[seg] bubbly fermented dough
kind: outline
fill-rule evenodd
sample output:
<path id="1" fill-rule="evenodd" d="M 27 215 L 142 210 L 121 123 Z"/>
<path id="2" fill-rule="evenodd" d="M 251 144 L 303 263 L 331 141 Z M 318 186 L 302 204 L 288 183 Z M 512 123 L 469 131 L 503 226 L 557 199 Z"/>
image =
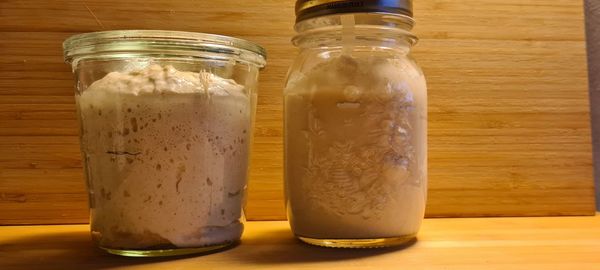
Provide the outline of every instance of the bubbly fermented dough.
<path id="1" fill-rule="evenodd" d="M 171 66 L 154 65 L 128 72 L 112 72 L 92 84 L 77 98 L 82 125 L 81 142 L 90 194 L 92 233 L 101 246 L 122 249 L 148 249 L 166 247 L 194 247 L 224 243 L 239 239 L 243 230 L 241 210 L 246 187 L 251 121 L 251 99 L 240 85 L 207 72 L 181 72 Z"/>

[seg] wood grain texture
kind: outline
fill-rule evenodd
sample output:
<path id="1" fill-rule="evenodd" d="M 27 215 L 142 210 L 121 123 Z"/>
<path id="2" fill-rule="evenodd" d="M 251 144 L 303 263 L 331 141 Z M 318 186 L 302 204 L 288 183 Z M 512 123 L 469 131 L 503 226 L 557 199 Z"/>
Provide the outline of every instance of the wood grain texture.
<path id="1" fill-rule="evenodd" d="M 426 219 L 416 243 L 405 248 L 379 249 L 328 249 L 309 246 L 294 239 L 286 221 L 248 222 L 241 244 L 232 249 L 210 255 L 163 259 L 141 258 L 136 259 L 119 257 L 106 254 L 93 247 L 87 225 L 32 226 L 0 226 L 0 269 L 7 270 L 36 269 L 42 270 L 59 269 L 241 269 L 385 269 L 474 270 L 482 269 L 543 270 L 573 269 L 584 270 L 596 270 L 600 264 L 600 217 L 516 218 Z"/>
<path id="2" fill-rule="evenodd" d="M 589 93 L 590 103 L 592 104 L 590 113 L 591 119 L 592 137 L 594 164 L 594 171 L 596 187 L 596 198 L 600 198 L 600 106 L 598 106 L 600 103 L 600 1 L 594 0 L 585 0 L 586 30 L 588 59 L 589 83 L 590 89 Z M 600 200 L 596 200 L 596 209 L 600 210 Z"/>
<path id="3" fill-rule="evenodd" d="M 565 215 L 593 214 L 594 205 L 582 2 L 569 0 L 421 0 L 415 1 L 416 33 L 421 39 L 414 52 L 429 81 L 429 166 L 430 188 L 427 212 L 428 216 L 478 216 Z M 282 134 L 281 93 L 287 69 L 296 52 L 289 41 L 293 34 L 293 1 L 214 1 L 104 0 L 68 1 L 0 0 L 0 224 L 87 222 L 87 211 L 77 137 L 77 127 L 70 70 L 62 60 L 61 42 L 69 36 L 82 32 L 116 29 L 165 29 L 216 33 L 244 38 L 262 44 L 268 51 L 268 66 L 261 74 L 254 148 L 247 209 L 248 219 L 285 219 L 282 189 Z"/>

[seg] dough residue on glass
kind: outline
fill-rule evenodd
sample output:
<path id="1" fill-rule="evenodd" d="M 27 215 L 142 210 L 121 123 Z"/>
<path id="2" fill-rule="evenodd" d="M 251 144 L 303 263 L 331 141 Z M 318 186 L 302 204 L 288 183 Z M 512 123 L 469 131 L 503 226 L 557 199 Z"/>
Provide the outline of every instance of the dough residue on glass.
<path id="1" fill-rule="evenodd" d="M 224 243 L 239 239 L 243 228 L 241 206 L 245 195 L 251 120 L 251 101 L 241 85 L 208 72 L 182 72 L 173 67 L 154 64 L 138 70 L 126 72 L 112 72 L 92 84 L 77 97 L 82 123 L 81 138 L 90 195 L 92 233 L 102 247 L 132 249 L 147 249 L 161 247 L 194 247 Z"/>
<path id="2" fill-rule="evenodd" d="M 300 236 L 315 238 L 377 238 L 416 234 L 422 219 L 425 205 L 426 187 L 426 127 L 423 120 L 426 115 L 425 83 L 423 75 L 406 58 L 358 57 L 339 55 L 323 61 L 305 73 L 292 74 L 286 89 L 286 188 L 294 231 Z"/>

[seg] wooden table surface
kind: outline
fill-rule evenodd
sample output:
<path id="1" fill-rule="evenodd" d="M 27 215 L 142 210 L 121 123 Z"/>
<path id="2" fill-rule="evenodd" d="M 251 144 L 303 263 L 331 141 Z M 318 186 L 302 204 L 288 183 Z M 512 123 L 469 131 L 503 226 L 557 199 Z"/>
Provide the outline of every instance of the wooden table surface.
<path id="1" fill-rule="evenodd" d="M 509 269 L 513 270 L 558 269 L 600 269 L 600 216 L 584 217 L 491 218 L 426 219 L 415 244 L 402 248 L 350 250 L 344 249 L 331 249 L 309 246 L 294 239 L 286 221 L 249 222 L 241 244 L 223 252 L 206 255 L 175 258 L 127 258 L 106 254 L 94 248 L 89 237 L 88 225 L 18 226 L 0 226 L 0 269 L 181 269 L 382 269 Z"/>

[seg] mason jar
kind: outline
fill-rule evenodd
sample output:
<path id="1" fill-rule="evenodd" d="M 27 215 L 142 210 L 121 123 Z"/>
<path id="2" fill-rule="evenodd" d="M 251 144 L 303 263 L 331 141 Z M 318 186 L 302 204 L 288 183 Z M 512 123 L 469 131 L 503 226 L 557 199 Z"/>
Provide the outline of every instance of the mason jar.
<path id="1" fill-rule="evenodd" d="M 411 1 L 320 1 L 298 0 L 296 4 L 296 36 L 291 41 L 301 50 L 289 70 L 284 92 L 285 190 L 287 214 L 294 234 L 301 240 L 310 244 L 332 247 L 378 247 L 404 244 L 414 239 L 424 216 L 427 188 L 427 107 L 426 84 L 423 73 L 409 53 L 418 39 L 410 32 L 414 24 Z"/>
<path id="2" fill-rule="evenodd" d="M 209 251 L 225 247 L 239 240 L 243 230 L 244 217 L 242 208 L 245 200 L 250 149 L 259 71 L 265 64 L 266 51 L 256 44 L 236 38 L 202 33 L 144 30 L 128 30 L 90 33 L 73 36 L 63 43 L 66 63 L 71 64 L 75 79 L 75 95 L 80 128 L 81 149 L 89 199 L 92 237 L 99 247 L 113 254 L 129 256 L 169 256 Z"/>

